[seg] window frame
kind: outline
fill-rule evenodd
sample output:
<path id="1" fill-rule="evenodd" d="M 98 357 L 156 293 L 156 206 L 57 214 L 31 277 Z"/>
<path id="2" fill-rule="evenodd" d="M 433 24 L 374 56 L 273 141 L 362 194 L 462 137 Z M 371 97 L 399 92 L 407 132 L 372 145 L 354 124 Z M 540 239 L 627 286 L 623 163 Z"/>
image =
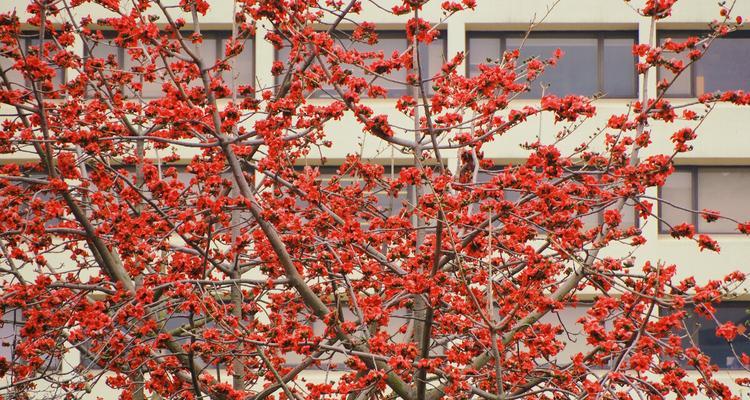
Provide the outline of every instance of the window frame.
<path id="1" fill-rule="evenodd" d="M 683 320 L 685 327 L 677 329 L 677 334 L 686 336 L 681 341 L 683 349 L 688 347 L 692 341 L 701 352 L 711 359 L 711 364 L 718 366 L 717 361 L 700 347 L 700 341 L 699 330 L 694 326 L 689 325 L 691 322 L 696 325 L 701 324 L 716 328 L 715 321 L 699 316 L 695 312 L 694 307 L 686 307 L 683 309 L 687 314 Z M 730 306 L 730 308 L 744 308 L 746 313 L 750 313 L 750 300 L 724 300 L 715 305 L 716 313 L 720 312 L 723 306 Z M 675 361 L 684 368 L 694 372 L 695 368 L 689 365 L 686 359 L 679 359 L 664 357 L 660 357 L 663 359 L 670 359 Z M 744 371 L 748 366 L 742 367 L 741 364 L 736 367 L 719 367 L 719 371 Z M 673 311 L 664 307 L 659 307 L 659 317 L 664 317 L 669 315 Z M 720 324 L 730 321 L 729 319 L 719 319 Z M 731 349 L 730 342 L 726 342 L 726 347 Z M 732 323 L 738 324 L 738 321 L 731 320 Z M 741 349 L 737 353 L 742 354 Z"/>
<path id="2" fill-rule="evenodd" d="M 699 230 L 701 215 L 701 211 L 698 204 L 699 198 L 698 178 L 699 170 L 738 170 L 745 169 L 750 171 L 750 165 L 680 165 L 675 167 L 674 173 L 679 172 L 685 172 L 690 173 L 690 178 L 691 186 L 690 191 L 691 195 L 690 204 L 690 208 L 697 212 L 692 212 L 690 221 L 684 221 L 693 225 L 697 233 L 713 235 L 742 235 L 742 233 L 736 230 L 729 232 L 721 232 L 709 230 Z M 672 233 L 663 220 L 663 206 L 672 207 L 662 203 L 664 186 L 666 186 L 666 181 L 664 185 L 658 187 L 658 195 L 657 214 L 659 218 L 658 225 L 658 233 L 666 235 Z M 723 210 L 716 210 L 721 212 Z"/>
<path id="3" fill-rule="evenodd" d="M 0 323 L 4 327 L 9 324 L 11 332 L 9 336 L 0 336 L 0 342 L 7 342 L 10 359 L 6 359 L 11 365 L 24 364 L 18 358 L 16 351 L 16 346 L 26 339 L 22 336 L 21 332 L 27 321 L 22 308 L 5 309 L 3 314 L 0 314 Z M 55 357 L 45 353 L 40 355 L 44 362 L 35 372 L 45 374 L 52 373 L 56 373 L 60 371 L 64 362 L 64 357 Z M 12 342 L 6 340 L 12 338 Z"/>
<path id="4" fill-rule="evenodd" d="M 21 51 L 24 58 L 29 56 L 29 48 L 34 45 L 35 40 L 39 41 L 39 31 L 23 30 L 17 38 L 20 42 L 19 51 Z M 53 87 L 56 91 L 61 89 L 68 82 L 66 69 L 53 64 L 50 59 L 46 60 L 47 63 L 60 74 L 59 79 L 57 77 L 52 80 Z M 17 84 L 23 84 L 31 90 L 31 81 L 19 71 L 12 70 L 22 75 L 23 82 L 15 82 Z M 0 57 L 2 60 L 6 61 L 10 60 L 10 66 L 0 66 L 0 68 L 5 69 L 7 74 L 7 69 L 13 66 L 12 58 L 6 57 L 4 52 Z M 44 43 L 52 41 L 51 36 L 45 36 Z"/>
<path id="5" fill-rule="evenodd" d="M 605 80 L 604 63 L 605 39 L 632 39 L 634 45 L 639 44 L 637 31 L 631 30 L 594 31 L 578 30 L 567 30 L 553 31 L 549 30 L 530 33 L 529 39 L 594 39 L 598 42 L 596 47 L 597 55 L 597 92 L 604 93 Z M 470 70 L 471 40 L 476 38 L 495 39 L 500 40 L 499 59 L 508 49 L 507 40 L 522 38 L 526 31 L 499 30 L 493 31 L 474 30 L 466 32 L 466 41 L 465 46 L 467 53 L 467 57 L 465 65 L 467 77 L 471 77 Z M 613 96 L 605 96 L 604 99 L 637 99 L 639 94 L 638 83 L 638 74 L 635 66 L 638 61 L 637 56 L 633 55 L 633 80 L 632 95 L 627 97 Z M 524 100 L 531 100 L 538 99 L 538 97 L 531 97 Z"/>
<path id="6" fill-rule="evenodd" d="M 623 231 L 632 227 L 625 224 L 625 220 L 629 208 L 632 212 L 633 222 L 632 228 L 641 229 L 642 225 L 636 204 L 636 200 L 627 197 L 625 204 L 621 210 L 619 210 L 622 220 L 622 222 L 616 227 Z M 577 214 L 570 220 L 576 219 L 580 219 L 583 225 L 584 230 L 592 229 L 594 227 L 587 227 L 585 217 L 595 215 L 598 227 L 605 225 L 604 216 L 604 212 L 610 209 L 608 205 L 607 207 L 597 207 L 598 211 L 588 213 L 584 215 Z M 492 179 L 493 173 L 501 173 L 506 167 L 495 165 L 495 167 L 490 169 L 479 169 L 479 176 L 489 176 L 489 179 Z M 508 200 L 507 195 L 509 192 L 514 193 L 518 193 L 519 199 L 524 195 L 514 189 L 503 188 L 505 199 L 515 204 L 518 200 Z M 489 180 L 482 180 L 478 179 L 476 184 L 483 184 L 489 182 Z M 587 170 L 579 170 L 577 174 L 585 174 Z"/>
<path id="7" fill-rule="evenodd" d="M 216 41 L 213 57 L 217 61 L 223 57 L 224 49 L 224 42 L 232 37 L 232 31 L 225 29 L 210 30 L 202 31 L 201 34 L 204 39 L 215 39 Z M 252 86 L 255 85 L 256 76 L 255 74 L 257 66 L 256 59 L 255 38 L 251 37 L 244 40 L 246 46 L 250 45 L 251 68 Z M 97 46 L 106 46 L 116 48 L 117 57 L 117 61 L 121 69 L 124 69 L 125 61 L 126 48 L 120 46 L 107 44 L 96 40 Z M 101 30 L 104 41 L 110 41 L 115 38 L 115 31 L 111 30 Z M 87 46 L 83 47 L 83 61 L 84 63 L 92 56 Z M 141 95 L 140 97 L 145 100 L 157 99 L 161 96 L 154 97 Z M 190 31 L 182 31 L 183 38 L 186 38 Z M 87 98 L 91 97 L 87 88 Z M 124 93 L 122 94 L 128 98 L 133 98 Z M 87 40 L 93 42 L 92 38 Z M 231 82 L 225 82 L 226 85 Z"/>
<path id="8" fill-rule="evenodd" d="M 657 31 L 657 38 L 656 42 L 661 46 L 662 40 L 675 37 L 682 38 L 678 40 L 683 40 L 691 36 L 702 37 L 710 32 L 703 30 L 697 30 L 697 31 L 682 29 L 666 29 Z M 697 76 L 698 78 L 696 66 L 705 57 L 702 57 L 691 65 L 690 69 L 689 86 L 690 84 L 689 94 L 672 94 L 668 91 L 664 96 L 666 98 L 698 98 L 700 95 L 711 92 L 704 91 L 702 94 L 698 94 L 696 88 Z M 734 38 L 739 38 L 750 39 L 750 30 L 737 30 L 729 33 L 726 37 L 719 38 L 716 40 L 730 40 Z M 656 72 L 657 82 L 660 82 L 663 77 L 663 67 L 658 67 Z M 706 54 L 710 54 L 710 46 Z M 671 54 L 678 55 L 673 53 L 667 53 Z M 686 54 L 684 51 L 682 54 Z"/>
<path id="9" fill-rule="evenodd" d="M 409 43 L 406 30 L 394 29 L 375 29 L 378 39 L 403 39 L 406 45 L 408 49 Z M 391 94 L 390 89 L 384 99 L 397 99 L 403 96 L 408 95 L 415 97 L 418 95 L 418 90 L 414 86 L 406 85 L 405 89 L 399 89 L 397 93 Z M 348 40 L 354 29 L 340 29 L 333 32 L 331 35 L 333 39 L 338 45 L 342 45 L 341 40 Z M 280 85 L 289 66 L 286 60 L 280 59 L 281 49 L 274 48 L 274 61 L 278 61 L 284 64 L 285 68 L 285 72 L 275 77 L 274 81 L 276 85 Z M 442 29 L 438 28 L 439 35 L 436 40 L 442 40 L 442 52 L 444 57 L 445 63 L 448 59 L 447 29 Z M 309 99 L 314 99 L 333 100 L 320 88 L 308 93 Z M 434 93 L 431 87 L 426 87 L 425 94 L 429 99 Z M 414 68 L 404 70 L 408 74 L 413 72 Z M 424 53 L 420 53 L 420 59 L 424 59 Z M 428 44 L 420 43 L 421 46 L 428 46 L 432 44 Z M 373 46 L 374 51 L 378 51 L 376 47 L 377 43 Z M 283 42 L 286 46 L 288 43 L 284 38 Z M 427 71 L 428 76 L 430 71 Z"/>
<path id="10" fill-rule="evenodd" d="M 410 201 L 413 189 L 412 185 L 407 185 L 406 188 L 399 191 L 399 196 L 393 197 L 388 194 L 385 187 L 380 187 L 380 190 L 368 194 L 378 197 L 384 196 L 392 203 L 387 206 L 378 202 L 377 206 L 382 207 L 387 217 L 398 215 L 401 211 L 407 207 L 398 202 Z M 337 174 L 341 164 L 326 164 L 324 165 L 308 165 L 313 168 L 318 168 L 319 175 L 316 180 L 322 186 L 328 184 L 333 176 L 341 176 L 340 183 L 360 184 L 363 180 L 357 176 L 343 175 Z M 412 167 L 411 165 L 397 164 L 391 165 L 383 165 L 384 169 L 383 177 L 390 178 L 392 173 L 397 178 L 401 170 Z M 296 165 L 294 168 L 297 173 L 301 172 L 307 165 Z M 368 227 L 370 223 L 366 223 L 362 227 Z M 406 198 L 401 198 L 402 194 Z"/>

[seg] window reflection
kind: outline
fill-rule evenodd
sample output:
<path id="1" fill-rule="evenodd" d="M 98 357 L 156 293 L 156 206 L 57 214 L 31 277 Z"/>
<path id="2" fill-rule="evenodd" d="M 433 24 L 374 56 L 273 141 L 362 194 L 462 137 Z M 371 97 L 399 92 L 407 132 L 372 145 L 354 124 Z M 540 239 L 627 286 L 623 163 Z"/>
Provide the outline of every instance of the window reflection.
<path id="1" fill-rule="evenodd" d="M 116 45 L 111 34 L 107 33 L 102 41 L 89 41 L 90 49 L 87 53 L 87 58 L 94 57 L 103 59 L 105 63 L 105 76 L 111 75 L 112 70 L 119 69 L 134 73 L 133 81 L 142 85 L 141 90 L 137 93 L 123 93 L 130 97 L 137 95 L 145 99 L 155 98 L 162 95 L 164 82 L 172 82 L 172 78 L 166 71 L 167 65 L 171 68 L 177 63 L 181 62 L 178 57 L 157 58 L 154 63 L 156 67 L 156 79 L 152 81 L 145 79 L 143 69 L 150 63 L 133 56 L 135 49 L 127 49 Z M 245 40 L 242 52 L 227 61 L 232 70 L 219 73 L 227 86 L 231 89 L 234 82 L 236 92 L 239 85 L 252 85 L 254 81 L 254 75 L 253 44 L 252 40 Z M 225 58 L 225 47 L 231 36 L 231 32 L 203 32 L 203 41 L 200 45 L 200 55 L 206 67 L 212 67 L 220 60 Z M 187 88 L 204 86 L 199 76 L 186 83 Z M 113 65 L 106 65 L 107 60 L 113 61 Z M 181 56 L 186 56 L 183 50 Z M 218 74 L 215 70 L 214 75 Z"/>
<path id="2" fill-rule="evenodd" d="M 661 233 L 669 233 L 670 227 L 683 223 L 693 224 L 699 232 L 724 234 L 737 233 L 737 224 L 731 220 L 719 219 L 709 223 L 698 213 L 690 212 L 689 210 L 700 211 L 704 209 L 717 211 L 722 215 L 742 222 L 750 219 L 750 211 L 746 205 L 746 200 L 750 194 L 750 167 L 681 167 L 669 177 L 660 191 L 660 198 L 664 200 L 660 205 L 660 216 L 665 222 L 660 224 Z"/>
<path id="3" fill-rule="evenodd" d="M 750 339 L 740 333 L 731 344 L 726 339 L 716 335 L 717 324 L 714 320 L 699 316 L 695 312 L 691 312 L 685 322 L 688 336 L 683 341 L 683 347 L 687 348 L 695 345 L 706 355 L 710 357 L 712 364 L 716 364 L 720 369 L 744 369 L 739 356 L 744 353 L 750 354 Z M 750 302 L 725 302 L 716 306 L 716 318 L 720 323 L 733 322 L 741 333 L 747 333 L 747 329 L 750 328 Z"/>
<path id="4" fill-rule="evenodd" d="M 382 52 L 385 60 L 394 55 L 401 55 L 411 46 L 403 31 L 386 31 L 378 33 L 378 43 L 370 44 L 351 40 L 348 33 L 344 33 L 334 36 L 337 45 L 346 50 L 356 50 L 360 52 Z M 342 68 L 354 76 L 363 78 L 370 84 L 383 87 L 388 91 L 387 97 L 394 98 L 409 94 L 413 96 L 417 96 L 417 88 L 405 85 L 407 76 L 411 72 L 404 69 L 394 70 L 388 73 L 376 75 L 366 71 L 359 65 L 342 63 Z M 428 80 L 440 72 L 442 66 L 446 59 L 446 54 L 444 34 L 442 34 L 428 45 L 420 44 L 420 61 L 422 76 L 425 90 L 428 95 L 434 93 L 433 86 Z M 332 85 L 322 85 L 319 89 L 312 91 L 309 97 L 316 98 L 335 98 L 339 97 Z M 285 69 L 294 68 L 294 64 L 289 63 L 291 48 L 286 42 L 284 47 L 277 51 L 276 59 L 285 64 Z M 372 64 L 375 58 L 364 59 L 365 66 Z M 283 79 L 284 73 L 276 79 L 278 83 Z M 341 89 L 346 91 L 346 87 Z"/>
<path id="5" fill-rule="evenodd" d="M 476 76 L 479 72 L 479 65 L 495 62 L 500 59 L 503 52 L 521 47 L 520 63 L 536 57 L 541 60 L 552 58 L 556 49 L 564 50 L 565 56 L 553 67 L 548 67 L 540 77 L 530 84 L 530 92 L 519 95 L 520 98 L 540 98 L 542 93 L 562 96 L 570 94 L 581 94 L 590 96 L 601 93 L 610 98 L 635 98 L 637 93 L 636 83 L 635 58 L 632 53 L 632 48 L 635 43 L 635 34 L 619 32 L 543 32 L 532 36 L 524 41 L 521 33 L 475 32 L 469 35 L 468 48 L 469 58 L 468 70 L 469 76 Z"/>
<path id="6" fill-rule="evenodd" d="M 713 40 L 701 59 L 700 59 L 683 71 L 669 90 L 668 95 L 672 97 L 699 97 L 704 94 L 719 91 L 744 90 L 750 90 L 750 68 L 746 67 L 750 59 L 750 36 L 744 32 L 733 32 L 726 37 Z M 683 42 L 691 35 L 685 32 L 665 32 L 660 35 L 660 44 L 670 39 L 676 42 Z M 665 53 L 664 58 L 682 61 L 686 65 L 690 62 L 687 50 L 679 54 Z M 670 71 L 664 68 L 659 68 L 659 79 L 666 79 L 671 82 L 675 75 Z"/>

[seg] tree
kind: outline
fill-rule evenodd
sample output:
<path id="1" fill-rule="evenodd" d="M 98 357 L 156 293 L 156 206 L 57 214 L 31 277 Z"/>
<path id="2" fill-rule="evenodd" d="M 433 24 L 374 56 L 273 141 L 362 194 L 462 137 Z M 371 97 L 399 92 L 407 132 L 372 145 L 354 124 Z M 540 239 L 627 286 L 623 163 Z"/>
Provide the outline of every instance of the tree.
<path id="1" fill-rule="evenodd" d="M 720 7 L 708 33 L 681 41 L 643 43 L 634 47 L 643 96 L 594 133 L 604 145 L 583 144 L 571 152 L 561 151 L 582 120 L 595 116 L 597 97 L 544 95 L 536 106 L 515 108 L 513 100 L 529 90 L 564 54 L 525 59 L 514 48 L 481 66 L 477 77 L 458 74 L 465 55 L 452 53 L 437 74 L 426 74 L 424 48 L 439 35 L 438 25 L 458 12 L 472 12 L 475 0 L 443 1 L 444 20 L 427 22 L 419 17 L 425 1 L 404 0 L 389 11 L 405 21 L 408 50 L 387 55 L 367 48 L 379 39 L 376 25 L 356 20 L 364 1 L 235 1 L 232 31 L 219 57 L 210 58 L 202 18 L 213 4 L 205 0 L 161 1 L 29 1 L 27 21 L 12 13 L 0 14 L 1 101 L 10 111 L 0 130 L 1 152 L 26 161 L 0 165 L 0 248 L 3 254 L 0 305 L 6 315 L 15 311 L 23 321 L 11 359 L 0 357 L 1 395 L 7 398 L 75 398 L 99 384 L 122 390 L 122 399 L 147 397 L 233 399 L 293 398 L 404 399 L 624 398 L 705 395 L 711 398 L 734 398 L 728 387 L 714 379 L 715 367 L 685 335 L 684 323 L 688 309 L 714 319 L 715 304 L 731 294 L 746 278 L 740 272 L 703 284 L 675 278 L 676 266 L 635 257 L 644 240 L 638 227 L 623 224 L 624 210 L 633 207 L 642 221 L 659 219 L 645 190 L 663 185 L 677 155 L 688 151 L 713 103 L 750 104 L 750 95 L 740 91 L 705 94 L 692 104 L 673 104 L 664 97 L 674 80 L 660 82 L 656 94 L 647 89 L 658 67 L 679 75 L 712 45 L 743 23 L 727 4 Z M 341 134 L 331 127 L 341 118 L 356 118 L 369 146 L 380 146 L 412 160 L 399 170 L 377 164 L 355 150 L 337 169 L 326 168 L 325 148 Z M 529 136 L 525 162 L 495 166 L 482 147 L 539 114 L 553 115 L 560 130 L 552 142 Z M 268 40 L 288 56 L 274 63 L 275 87 L 240 81 L 239 58 L 252 40 Z M 642 156 L 651 141 L 649 123 L 694 120 L 694 127 L 675 131 L 673 153 Z M 553 316 L 567 304 L 579 304 L 582 291 L 596 292 L 589 310 L 579 321 L 560 322 Z M 719 244 L 687 223 L 672 227 L 673 236 L 696 242 L 700 250 L 719 251 Z M 648 0 L 634 10 L 655 23 L 669 16 L 675 0 Z M 376 113 L 363 98 L 381 98 L 398 88 L 403 92 L 388 115 Z M 343 374 L 322 384 L 304 382 L 305 369 L 335 370 Z M 723 322 L 716 333 L 730 343 L 745 330 Z M 559 357 L 572 338 L 588 343 L 587 351 Z M 110 16 L 96 21 L 84 14 L 85 7 L 104 7 Z M 688 210 L 710 220 L 728 218 L 713 210 Z M 66 354 L 77 351 L 83 356 L 79 365 L 67 365 Z M 255 30 L 260 20 L 274 28 L 261 37 Z M 448 168 L 444 154 L 456 154 L 458 168 Z M 55 78 L 62 68 L 75 76 L 63 83 Z M 601 213 L 601 223 L 585 226 L 584 218 Z M 329 101 L 309 101 L 313 93 L 325 93 Z M 688 365 L 700 373 L 696 380 L 685 375 Z M 738 230 L 747 235 L 750 225 L 736 220 Z M 104 45 L 118 50 L 100 58 Z"/>

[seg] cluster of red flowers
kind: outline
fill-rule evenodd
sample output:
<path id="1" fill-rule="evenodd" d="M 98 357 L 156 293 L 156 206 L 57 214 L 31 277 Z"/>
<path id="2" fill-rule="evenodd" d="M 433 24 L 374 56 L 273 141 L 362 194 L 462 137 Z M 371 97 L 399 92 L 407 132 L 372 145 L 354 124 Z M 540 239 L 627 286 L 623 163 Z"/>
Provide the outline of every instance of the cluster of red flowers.
<path id="1" fill-rule="evenodd" d="M 0 153 L 31 161 L 0 164 L 0 311 L 20 313 L 22 322 L 11 360 L 0 356 L 0 377 L 10 376 L 13 395 L 40 390 L 39 376 L 74 397 L 99 380 L 123 392 L 122 398 L 143 399 L 152 392 L 166 398 L 262 399 L 280 392 L 287 398 L 381 398 L 392 392 L 404 399 L 582 397 L 607 393 L 622 399 L 632 398 L 633 389 L 651 398 L 702 393 L 713 398 L 733 398 L 727 386 L 714 378 L 716 367 L 696 348 L 682 348 L 683 322 L 691 307 L 711 318 L 716 303 L 745 279 L 741 272 L 700 286 L 693 279 L 679 279 L 675 265 L 632 260 L 630 252 L 602 252 L 607 247 L 625 245 L 635 250 L 647 241 L 638 227 L 625 223 L 625 209 L 632 204 L 640 220 L 655 219 L 645 191 L 662 185 L 673 171 L 673 156 L 690 150 L 698 128 L 676 129 L 672 154 L 638 154 L 652 143 L 649 122 L 700 121 L 702 117 L 675 107 L 659 95 L 631 103 L 632 113 L 610 116 L 598 131 L 604 146 L 567 146 L 571 133 L 598 113 L 594 98 L 546 95 L 537 104 L 515 109 L 512 101 L 564 57 L 562 52 L 522 61 L 516 48 L 479 67 L 477 76 L 466 77 L 456 72 L 464 54 L 455 55 L 433 76 L 424 76 L 413 56 L 439 33 L 434 24 L 418 16 L 429 0 L 403 0 L 390 11 L 404 17 L 409 49 L 389 54 L 343 46 L 334 34 L 340 22 L 362 12 L 362 2 L 330 0 L 237 1 L 233 32 L 218 60 L 202 59 L 200 22 L 213 3 L 205 0 L 180 0 L 177 13 L 162 1 L 137 1 L 125 8 L 116 1 L 95 1 L 112 15 L 98 22 L 78 15 L 92 4 L 77 2 L 31 2 L 25 22 L 13 14 L 0 14 L 0 55 L 20 81 L 4 71 L 0 79 L 0 101 L 15 112 L 0 125 Z M 235 85 L 229 72 L 250 38 L 288 47 L 290 58 L 273 63 L 276 86 Z M 539 114 L 552 116 L 561 128 L 554 141 L 519 140 L 529 157 L 512 165 L 496 165 L 485 152 L 488 144 Z M 688 66 L 664 55 L 688 51 L 690 61 L 700 59 L 705 43 L 737 27 L 731 22 L 717 25 L 707 39 L 636 45 L 637 71 L 648 76 L 658 66 L 680 73 Z M 337 139 L 354 134 L 340 131 L 336 122 L 346 117 L 359 124 L 363 137 L 337 169 L 328 168 L 323 153 Z M 392 78 L 398 70 L 409 72 L 400 84 L 409 94 L 394 100 L 391 114 L 364 98 L 385 97 L 389 90 L 374 83 L 376 77 Z M 582 291 L 599 293 L 573 333 L 553 314 L 578 303 Z M 379 152 L 390 147 L 413 162 L 399 168 L 369 162 L 361 152 L 374 141 Z M 671 227 L 672 237 L 694 240 L 700 250 L 720 251 L 718 242 L 686 223 Z M 699 101 L 750 105 L 750 94 L 739 91 L 704 95 Z M 648 0 L 641 13 L 656 20 L 669 16 L 675 0 Z M 345 370 L 336 382 L 304 383 L 303 369 Z M 353 41 L 371 45 L 378 40 L 376 25 L 364 22 L 350 34 Z M 730 341 L 747 334 L 732 323 L 720 323 L 715 335 Z M 441 2 L 446 16 L 477 7 L 474 0 Z M 567 335 L 579 336 L 587 349 L 563 358 Z M 80 365 L 60 371 L 56 367 L 74 348 L 83 355 Z M 19 49 L 25 27 L 33 27 L 41 44 Z M 108 44 L 127 57 L 97 57 L 96 46 Z M 331 94 L 331 101 L 309 101 L 309 93 L 324 88 Z M 717 210 L 696 211 L 708 222 L 727 219 Z M 60 67 L 78 73 L 64 84 L 54 80 Z M 680 359 L 699 370 L 702 378 L 689 380 Z M 274 28 L 262 38 L 253 36 L 260 21 Z M 459 163 L 452 171 L 443 156 L 455 151 Z M 212 376 L 212 366 L 231 377 L 231 383 Z M 156 99 L 144 96 L 144 87 L 159 86 Z M 74 44 L 83 46 L 88 57 L 75 56 Z M 750 234 L 750 223 L 739 223 L 738 231 Z M 593 367 L 608 371 L 593 379 Z"/>

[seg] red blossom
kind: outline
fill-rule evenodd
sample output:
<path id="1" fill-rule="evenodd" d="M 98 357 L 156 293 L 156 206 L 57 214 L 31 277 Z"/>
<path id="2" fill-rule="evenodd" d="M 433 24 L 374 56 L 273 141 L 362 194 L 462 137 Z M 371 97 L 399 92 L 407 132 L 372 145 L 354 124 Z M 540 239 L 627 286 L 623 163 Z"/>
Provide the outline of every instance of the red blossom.
<path id="1" fill-rule="evenodd" d="M 701 251 L 705 249 L 716 252 L 720 252 L 720 247 L 717 241 L 716 241 L 709 236 L 704 234 L 700 234 L 698 238 L 698 244 Z"/>
<path id="2" fill-rule="evenodd" d="M 0 54 L 9 82 L 1 82 L 0 99 L 5 115 L 0 123 L 0 309 L 12 357 L 0 357 L 0 374 L 10 394 L 36 393 L 38 382 L 73 399 L 108 385 L 124 399 L 140 397 L 235 400 L 251 398 L 456 398 L 507 396 L 515 398 L 620 396 L 731 397 L 729 389 L 715 378 L 711 360 L 697 348 L 684 348 L 684 326 L 690 311 L 716 321 L 718 302 L 747 279 L 740 271 L 702 283 L 681 266 L 648 260 L 659 252 L 642 252 L 650 222 L 669 224 L 653 205 L 670 206 L 658 191 L 674 171 L 675 153 L 690 152 L 706 113 L 668 95 L 671 83 L 664 75 L 649 98 L 621 102 L 629 112 L 610 115 L 594 93 L 547 95 L 532 102 L 518 99 L 549 78 L 550 68 L 565 68 L 562 49 L 533 58 L 511 47 L 478 64 L 471 77 L 464 73 L 467 53 L 439 54 L 445 18 L 478 7 L 475 0 L 399 0 L 386 10 L 371 2 L 330 0 L 241 1 L 229 8 L 217 0 L 183 0 L 161 8 L 158 2 L 136 1 L 128 8 L 113 0 L 93 1 L 110 11 L 100 20 L 88 16 L 91 1 L 31 1 L 23 13 L 0 14 Z M 637 71 L 681 71 L 704 55 L 711 40 L 690 38 L 636 44 Z M 700 95 L 699 102 L 750 106 L 750 93 L 738 89 Z M 686 223 L 673 226 L 671 236 L 696 240 L 701 250 L 720 251 L 716 241 Z M 646 0 L 641 11 L 655 22 L 671 14 L 674 0 Z M 343 370 L 335 379 L 313 384 L 293 365 L 301 359 L 311 370 Z M 245 69 L 254 45 L 276 49 L 276 59 L 253 65 L 269 71 Z M 718 319 L 716 336 L 732 341 L 745 334 L 741 326 Z M 405 27 L 396 51 L 379 49 L 394 23 Z M 730 20 L 714 23 L 705 38 L 723 37 L 738 27 Z M 717 210 L 685 211 L 689 221 L 727 219 Z M 61 375 L 52 363 L 70 359 L 74 348 L 84 356 Z M 233 32 L 218 39 L 214 21 L 232 21 Z M 361 20 L 365 16 L 390 13 L 387 27 Z M 587 310 L 578 321 L 565 319 L 572 306 Z M 567 356 L 576 343 L 590 344 L 590 349 Z M 750 235 L 750 223 L 739 223 L 737 230 Z M 44 45 L 34 44 L 35 35 L 44 31 Z M 675 149 L 659 152 L 670 139 Z M 680 359 L 699 372 L 689 374 Z M 635 210 L 639 224 L 628 224 Z M 213 377 L 217 369 L 230 380 Z"/>
<path id="3" fill-rule="evenodd" d="M 676 225 L 672 227 L 671 234 L 672 237 L 679 238 L 683 237 L 692 238 L 695 234 L 695 229 L 693 225 L 686 223 L 681 223 L 683 224 Z"/>

